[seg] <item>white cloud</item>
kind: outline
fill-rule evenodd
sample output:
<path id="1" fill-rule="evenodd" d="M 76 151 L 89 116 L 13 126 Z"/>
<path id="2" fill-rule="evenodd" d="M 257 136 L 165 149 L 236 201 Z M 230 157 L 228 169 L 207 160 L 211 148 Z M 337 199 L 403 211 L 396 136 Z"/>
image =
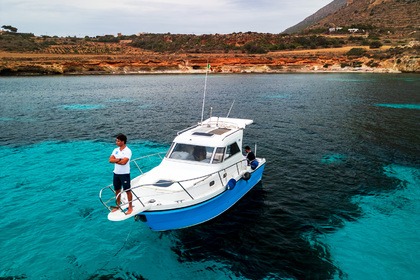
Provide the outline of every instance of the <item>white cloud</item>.
<path id="1" fill-rule="evenodd" d="M 70 1 L 66 0 L 0 0 L 0 25 L 11 25 L 17 27 L 20 32 L 32 32 L 38 35 L 43 34 L 65 36 L 75 36 L 113 34 L 120 32 L 124 34 L 134 34 L 140 32 L 163 33 L 193 33 L 197 34 L 210 33 L 225 33 L 255 31 L 260 32 L 278 33 L 302 20 L 330 2 L 329 0 L 252 0 L 215 0 L 211 1 L 179 0 L 74 0 Z"/>

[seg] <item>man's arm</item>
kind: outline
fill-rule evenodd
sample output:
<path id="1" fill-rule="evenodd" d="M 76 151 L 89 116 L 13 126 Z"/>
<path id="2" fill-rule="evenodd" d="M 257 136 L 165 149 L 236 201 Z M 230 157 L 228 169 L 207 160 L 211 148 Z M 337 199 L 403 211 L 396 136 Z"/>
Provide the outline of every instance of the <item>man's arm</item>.
<path id="1" fill-rule="evenodd" d="M 128 158 L 125 158 L 121 159 L 117 158 L 113 155 L 111 155 L 109 159 L 110 164 L 111 163 L 114 163 L 123 165 L 127 163 L 128 162 Z"/>
<path id="2" fill-rule="evenodd" d="M 119 159 L 119 161 L 115 163 L 122 165 L 128 164 L 127 163 L 129 160 L 129 158 L 121 158 L 123 159 Z"/>

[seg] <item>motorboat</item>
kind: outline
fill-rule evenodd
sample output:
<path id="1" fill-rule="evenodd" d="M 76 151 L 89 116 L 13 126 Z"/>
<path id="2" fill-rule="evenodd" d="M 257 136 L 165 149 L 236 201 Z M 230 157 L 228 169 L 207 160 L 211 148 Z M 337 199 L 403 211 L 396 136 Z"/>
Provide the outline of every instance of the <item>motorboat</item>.
<path id="1" fill-rule="evenodd" d="M 135 159 L 130 162 L 140 170 L 140 175 L 131 179 L 131 185 L 133 212 L 126 214 L 129 202 L 125 191 L 121 191 L 121 204 L 115 209 L 116 194 L 112 185 L 108 185 L 100 190 L 99 197 L 103 205 L 109 210 L 108 217 L 109 221 L 123 221 L 132 217 L 145 223 L 154 231 L 164 231 L 190 227 L 210 220 L 220 215 L 235 204 L 261 180 L 266 162 L 265 158 L 257 157 L 249 163 L 242 151 L 243 145 L 243 133 L 246 126 L 251 125 L 254 120 L 225 117 L 211 117 L 190 127 L 178 132 L 166 154 L 156 154 Z M 148 171 L 143 171 L 142 165 L 148 162 L 153 158 L 158 158 L 157 165 Z"/>

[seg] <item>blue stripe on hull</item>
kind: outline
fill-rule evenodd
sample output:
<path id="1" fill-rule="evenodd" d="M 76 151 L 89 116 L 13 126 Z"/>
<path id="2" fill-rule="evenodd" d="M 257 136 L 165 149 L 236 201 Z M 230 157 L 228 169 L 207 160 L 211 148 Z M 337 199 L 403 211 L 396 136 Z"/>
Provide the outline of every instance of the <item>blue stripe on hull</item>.
<path id="1" fill-rule="evenodd" d="M 207 221 L 219 215 L 231 207 L 261 180 L 265 165 L 265 163 L 260 166 L 251 174 L 251 178 L 247 181 L 240 179 L 232 190 L 227 190 L 216 197 L 213 198 L 200 204 L 184 208 L 174 210 L 147 212 L 140 213 L 147 218 L 146 224 L 154 231 L 162 231 L 183 228 L 199 224 Z"/>

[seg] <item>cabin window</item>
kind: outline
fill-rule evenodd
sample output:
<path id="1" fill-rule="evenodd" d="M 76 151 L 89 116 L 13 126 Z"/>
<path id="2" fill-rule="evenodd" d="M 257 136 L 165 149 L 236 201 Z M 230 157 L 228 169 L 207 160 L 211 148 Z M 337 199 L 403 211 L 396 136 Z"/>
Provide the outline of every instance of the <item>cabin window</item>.
<path id="1" fill-rule="evenodd" d="M 223 162 L 224 154 L 225 152 L 225 148 L 223 147 L 220 147 L 216 148 L 216 150 L 212 163 L 219 163 Z"/>
<path id="2" fill-rule="evenodd" d="M 166 157 L 170 157 L 170 154 L 175 144 L 174 141 L 171 145 L 171 146 L 165 156 Z"/>
<path id="3" fill-rule="evenodd" d="M 240 152 L 240 149 L 237 143 L 235 142 L 231 144 L 226 147 L 226 157 L 225 157 L 226 159 Z"/>
<path id="4" fill-rule="evenodd" d="M 172 151 L 168 157 L 174 159 L 193 161 L 197 161 L 202 162 L 209 163 L 211 159 L 213 152 L 214 148 L 210 147 L 194 145 L 175 143 L 173 147 Z"/>

